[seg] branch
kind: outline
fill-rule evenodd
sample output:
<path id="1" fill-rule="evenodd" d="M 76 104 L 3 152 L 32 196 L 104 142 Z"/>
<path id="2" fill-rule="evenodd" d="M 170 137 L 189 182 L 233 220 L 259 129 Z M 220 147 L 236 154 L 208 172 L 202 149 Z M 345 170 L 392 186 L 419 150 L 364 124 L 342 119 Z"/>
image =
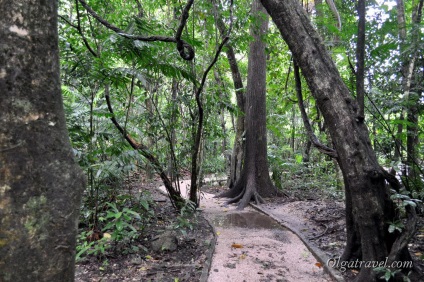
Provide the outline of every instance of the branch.
<path id="1" fill-rule="evenodd" d="M 194 0 L 188 0 L 188 1 L 182 13 L 180 24 L 177 30 L 175 37 L 177 45 L 177 49 L 179 52 L 181 57 L 186 60 L 190 60 L 194 58 L 194 51 L 191 47 L 191 46 L 184 42 L 181 38 L 182 33 L 187 21 L 191 7 L 193 4 Z M 186 53 L 186 48 L 187 50 L 188 53 Z"/>
<path id="2" fill-rule="evenodd" d="M 181 196 L 180 192 L 175 189 L 172 185 L 172 183 L 168 177 L 157 159 L 153 154 L 148 151 L 148 147 L 141 143 L 137 143 L 126 131 L 118 122 L 115 117 L 113 109 L 111 105 L 108 86 L 106 86 L 105 92 L 105 96 L 107 104 L 108 109 L 111 114 L 111 121 L 120 132 L 132 148 L 140 152 L 153 166 L 155 170 L 161 178 L 164 184 L 171 202 L 175 208 L 180 209 L 184 206 L 185 200 Z"/>
<path id="3" fill-rule="evenodd" d="M 297 64 L 295 60 L 294 61 L 294 73 L 296 85 L 296 93 L 298 101 L 299 108 L 302 116 L 303 123 L 312 144 L 321 152 L 333 158 L 338 158 L 338 156 L 337 152 L 333 149 L 328 147 L 321 143 L 313 132 L 313 131 L 306 113 L 304 106 L 302 94 L 300 74 L 299 66 Z"/>
<path id="4" fill-rule="evenodd" d="M 104 26 L 109 29 L 113 31 L 119 35 L 125 38 L 133 40 L 147 41 L 151 42 L 155 41 L 166 42 L 170 42 L 177 43 L 177 49 L 179 50 L 181 57 L 185 60 L 192 60 L 195 53 L 193 47 L 185 41 L 181 39 L 177 40 L 178 39 L 174 37 L 160 36 L 145 36 L 129 34 L 123 30 L 112 24 L 107 21 L 99 16 L 84 0 L 78 0 L 89 13 L 98 21 Z M 183 45 L 183 53 L 178 49 L 178 45 Z M 186 52 L 187 49 L 187 54 Z"/>
<path id="5" fill-rule="evenodd" d="M 342 25 L 340 15 L 336 6 L 335 5 L 334 0 L 326 0 L 326 1 L 330 8 L 333 14 L 337 21 L 337 26 L 340 31 L 342 27 Z"/>
<path id="6" fill-rule="evenodd" d="M 82 30 L 81 27 L 80 15 L 78 1 L 76 0 L 75 2 L 76 6 L 77 16 L 77 23 L 78 23 L 77 27 L 78 31 L 82 38 L 84 43 L 90 52 L 95 57 L 99 57 L 99 54 L 97 53 L 92 49 L 84 35 Z"/>
<path id="7" fill-rule="evenodd" d="M 72 23 L 67 19 L 64 17 L 60 15 L 59 16 L 60 20 L 61 19 L 70 26 L 78 31 L 79 35 L 80 34 L 85 46 L 86 46 L 89 52 L 95 57 L 99 57 L 99 55 L 92 49 L 87 40 L 81 28 L 80 17 L 79 9 L 78 6 L 78 2 L 76 1 L 77 18 L 78 24 L 76 25 Z"/>

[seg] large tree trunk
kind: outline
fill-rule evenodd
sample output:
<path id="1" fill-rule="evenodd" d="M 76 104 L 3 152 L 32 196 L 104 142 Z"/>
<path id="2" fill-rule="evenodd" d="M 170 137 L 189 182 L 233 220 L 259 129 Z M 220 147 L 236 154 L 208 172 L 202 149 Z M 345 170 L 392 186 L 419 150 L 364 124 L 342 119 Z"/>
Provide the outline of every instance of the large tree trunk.
<path id="1" fill-rule="evenodd" d="M 272 183 L 270 178 L 267 157 L 266 111 L 266 61 L 265 44 L 262 40 L 261 36 L 265 34 L 268 28 L 268 17 L 264 8 L 258 0 L 254 0 L 252 6 L 252 14 L 256 16 L 258 20 L 251 28 L 251 34 L 254 39 L 250 46 L 248 61 L 248 78 L 246 96 L 246 115 L 245 119 L 246 141 L 246 149 L 244 165 L 239 179 L 232 189 L 220 195 L 222 197 L 230 197 L 229 203 L 235 202 L 239 202 L 238 209 L 243 209 L 253 199 L 258 203 L 263 201 L 261 197 L 266 197 L 278 194 L 277 190 Z"/>
<path id="2" fill-rule="evenodd" d="M 0 281 L 73 281 L 77 226 L 80 201 L 84 185 L 84 176 L 75 162 L 66 127 L 60 87 L 57 26 L 57 1 L 39 1 L 35 2 L 3 0 L 0 4 L 0 41 L 0 204 Z"/>
<path id="3" fill-rule="evenodd" d="M 389 235 L 387 223 L 393 219 L 388 211 L 392 208 L 389 198 L 389 191 L 385 185 L 385 178 L 387 174 L 378 163 L 376 156 L 371 146 L 368 130 L 364 122 L 364 118 L 360 115 L 356 101 L 352 98 L 337 69 L 321 40 L 318 34 L 314 29 L 306 13 L 296 0 L 262 0 L 263 4 L 277 26 L 293 54 L 302 71 L 319 108 L 325 119 L 338 155 L 338 162 L 343 174 L 346 192 L 346 201 L 347 231 L 349 235 L 345 253 L 349 253 L 348 259 L 358 252 L 359 245 L 360 247 L 362 261 L 384 261 L 390 252 L 395 239 Z M 372 269 L 363 267 L 357 277 L 357 281 L 372 281 L 376 279 L 375 274 Z"/>

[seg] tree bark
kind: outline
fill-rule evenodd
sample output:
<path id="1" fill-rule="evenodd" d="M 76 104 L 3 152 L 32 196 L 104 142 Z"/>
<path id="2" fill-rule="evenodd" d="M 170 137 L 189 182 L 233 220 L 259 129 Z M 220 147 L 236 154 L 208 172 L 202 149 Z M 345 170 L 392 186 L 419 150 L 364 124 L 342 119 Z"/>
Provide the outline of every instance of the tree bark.
<path id="1" fill-rule="evenodd" d="M 268 27 L 268 15 L 259 0 L 254 0 L 252 6 L 252 14 L 257 17 L 251 28 L 251 34 L 254 39 L 250 44 L 250 48 L 248 60 L 248 78 L 246 96 L 246 115 L 245 119 L 246 141 L 246 150 L 244 164 L 240 177 L 233 188 L 218 196 L 231 198 L 228 203 L 238 202 L 238 209 L 242 209 L 247 206 L 250 201 L 254 200 L 258 203 L 264 202 L 262 197 L 269 197 L 277 194 L 277 190 L 272 183 L 269 173 L 267 157 L 266 113 L 266 54 L 265 49 L 266 45 L 261 38 L 267 31 Z"/>
<path id="2" fill-rule="evenodd" d="M 314 29 L 306 13 L 296 0 L 261 0 L 263 4 L 275 23 L 298 63 L 320 110 L 324 117 L 338 155 L 338 162 L 343 174 L 346 192 L 346 199 L 347 233 L 353 238 L 348 238 L 345 254 L 350 253 L 345 258 L 350 259 L 360 245 L 361 257 L 362 261 L 384 261 L 390 252 L 395 238 L 389 234 L 387 222 L 393 220 L 393 215 L 389 212 L 392 207 L 389 197 L 389 191 L 385 185 L 387 174 L 378 163 L 377 158 L 372 148 L 368 130 L 359 111 L 356 101 L 351 97 L 348 89 L 342 80 L 336 67 L 324 46 L 318 34 Z M 372 269 L 363 267 L 357 277 L 357 281 L 374 281 L 376 277 Z"/>
<path id="3" fill-rule="evenodd" d="M 40 1 L 36 2 L 4 0 L 0 2 L 0 39 L 0 169 L 0 281 L 74 281 L 77 222 L 79 215 L 79 207 L 85 179 L 74 158 L 66 127 L 60 85 L 57 23 L 57 1 Z"/>

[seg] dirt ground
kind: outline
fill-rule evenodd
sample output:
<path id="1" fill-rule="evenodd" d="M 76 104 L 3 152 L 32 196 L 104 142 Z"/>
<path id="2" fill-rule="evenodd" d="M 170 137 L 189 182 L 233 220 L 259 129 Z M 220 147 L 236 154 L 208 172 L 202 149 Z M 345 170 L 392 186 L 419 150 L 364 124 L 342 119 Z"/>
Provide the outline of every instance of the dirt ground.
<path id="1" fill-rule="evenodd" d="M 343 202 L 332 199 L 322 200 L 313 199 L 305 200 L 298 197 L 274 198 L 258 208 L 269 215 L 266 220 L 251 209 L 244 211 L 247 217 L 234 212 L 234 207 L 226 207 L 215 200 L 203 200 L 200 207 L 202 211 L 185 223 L 185 228 L 175 228 L 178 224 L 177 215 L 165 196 L 157 191 L 158 182 L 146 186 L 135 184 L 134 191 L 149 192 L 156 203 L 154 207 L 156 216 L 138 238 L 132 242 L 132 246 L 137 246 L 138 251 L 125 254 L 120 249 L 108 250 L 103 257 L 87 257 L 77 264 L 75 281 L 218 281 L 334 281 L 332 277 L 324 273 L 324 267 L 314 255 L 314 251 L 326 258 L 335 258 L 341 255 L 344 245 L 345 235 Z M 409 246 L 414 259 L 414 264 L 424 269 L 424 221 L 421 216 L 417 235 Z M 152 251 L 151 243 L 155 238 L 171 230 L 175 238 L 176 250 L 170 251 Z M 203 193 L 215 194 L 227 188 L 219 186 L 204 186 Z M 350 282 L 357 273 L 356 269 L 341 273 L 335 270 L 336 275 L 343 275 L 343 279 Z M 271 217 L 292 229 L 294 233 L 277 224 L 268 222 Z M 246 270 L 249 276 L 239 276 L 242 269 Z M 302 243 L 296 233 L 308 244 L 306 249 Z M 227 232 L 228 241 L 219 240 Z M 253 222 L 254 226 L 242 226 L 248 222 Z M 420 277 L 418 281 L 424 281 L 424 277 Z M 264 256 L 268 259 L 256 259 Z M 290 248 L 291 244 L 299 247 Z"/>

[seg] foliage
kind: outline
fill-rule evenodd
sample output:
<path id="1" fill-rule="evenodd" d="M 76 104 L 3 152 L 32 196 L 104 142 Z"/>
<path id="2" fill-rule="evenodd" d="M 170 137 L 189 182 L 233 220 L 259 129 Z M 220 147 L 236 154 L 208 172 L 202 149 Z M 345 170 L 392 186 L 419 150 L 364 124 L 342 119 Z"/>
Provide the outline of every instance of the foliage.
<path id="1" fill-rule="evenodd" d="M 76 262 L 77 262 L 81 261 L 84 256 L 88 256 L 92 255 L 96 256 L 99 260 L 104 260 L 106 251 L 110 246 L 109 246 L 107 237 L 103 237 L 103 238 L 97 241 L 88 241 L 87 238 L 88 237 L 92 235 L 93 231 L 89 231 L 89 232 L 84 231 L 79 233 L 79 235 L 77 239 L 77 247 Z"/>
<path id="2" fill-rule="evenodd" d="M 188 201 L 186 205 L 181 209 L 179 214 L 176 218 L 176 222 L 173 226 L 174 229 L 179 231 L 184 235 L 186 235 L 187 229 L 192 230 L 197 222 L 197 218 L 196 207 L 195 203 Z"/>
<path id="3" fill-rule="evenodd" d="M 61 54 L 62 90 L 69 131 L 75 155 L 86 174 L 88 183 L 81 208 L 81 224 L 85 230 L 101 229 L 112 237 L 89 242 L 85 240 L 92 230 L 80 233 L 78 255 L 90 254 L 101 256 L 112 242 L 126 244 L 137 238 L 154 215 L 151 201 L 143 194 L 137 201 L 126 185 L 131 177 L 140 175 L 144 180 L 153 178 L 154 169 L 140 154 L 129 146 L 110 121 L 110 115 L 104 97 L 107 91 L 110 95 L 116 118 L 130 136 L 147 147 L 174 182 L 186 176 L 185 172 L 190 171 L 193 142 L 198 116 L 194 94 L 200 78 L 211 59 L 220 40 L 212 13 L 212 2 L 216 3 L 227 25 L 230 18 L 228 1 L 196 1 L 182 37 L 196 49 L 196 59 L 191 62 L 182 61 L 173 42 L 149 42 L 127 39 L 106 28 L 90 16 L 76 1 L 60 1 L 59 39 Z M 392 193 L 392 200 L 398 203 L 398 212 L 403 213 L 406 205 L 415 206 L 424 196 L 423 182 L 412 179 L 409 172 L 402 173 L 401 167 L 408 161 L 406 146 L 408 137 L 407 126 L 416 126 L 419 141 L 424 136 L 422 51 L 417 54 L 417 63 L 412 76 L 410 98 L 406 99 L 402 87 L 402 62 L 422 48 L 422 23 L 416 27 L 411 23 L 412 3 L 406 2 L 408 37 L 405 46 L 412 42 L 411 32 L 415 29 L 419 30 L 420 41 L 401 51 L 399 38 L 396 7 L 382 1 L 367 2 L 366 91 L 366 122 L 369 129 L 375 152 L 383 166 L 396 168 L 405 186 L 415 187 L 408 192 Z M 275 184 L 285 192 L 292 191 L 299 195 L 308 195 L 312 190 L 325 197 L 343 197 L 343 182 L 336 163 L 309 146 L 297 103 L 291 54 L 275 26 L 271 24 L 268 34 L 263 38 L 267 43 L 267 101 L 268 157 Z M 234 141 L 234 120 L 242 112 L 237 107 L 228 60 L 222 55 L 207 80 L 201 99 L 204 109 L 205 120 L 200 153 L 200 175 L 228 171 L 230 155 Z M 153 35 L 174 36 L 184 4 L 177 1 L 111 1 L 103 2 L 92 0 L 89 4 L 103 18 L 129 33 L 147 36 Z M 342 21 L 342 31 L 338 30 L 330 9 L 325 4 L 320 7 L 308 7 L 311 18 L 319 30 L 335 62 L 344 81 L 354 96 L 355 90 L 355 55 L 357 26 L 355 1 L 336 1 Z M 234 1 L 233 14 L 233 27 L 229 42 L 236 52 L 239 68 L 243 78 L 247 78 L 247 53 L 251 38 L 248 32 L 250 24 L 257 20 L 249 14 L 250 1 Z M 302 90 L 305 105 L 314 133 L 323 144 L 332 147 L 325 123 L 304 80 L 302 80 Z M 179 211 L 174 228 L 183 232 L 195 225 L 195 215 L 189 203 Z M 422 178 L 424 150 L 422 141 L 417 147 L 415 164 L 409 166 Z M 415 123 L 405 118 L 411 105 L 417 105 L 418 118 Z M 388 223 L 390 232 L 402 231 L 401 221 Z M 399 146 L 400 156 L 395 155 Z"/>
<path id="4" fill-rule="evenodd" d="M 389 268 L 382 267 L 379 267 L 372 269 L 376 272 L 381 274 L 380 279 L 384 279 L 385 281 L 389 281 L 396 276 L 396 274 L 400 272 L 402 270 L 396 269 L 398 270 L 392 270 Z M 405 279 L 404 282 L 410 281 L 409 279 Z M 405 278 L 407 278 L 406 276 Z"/>

